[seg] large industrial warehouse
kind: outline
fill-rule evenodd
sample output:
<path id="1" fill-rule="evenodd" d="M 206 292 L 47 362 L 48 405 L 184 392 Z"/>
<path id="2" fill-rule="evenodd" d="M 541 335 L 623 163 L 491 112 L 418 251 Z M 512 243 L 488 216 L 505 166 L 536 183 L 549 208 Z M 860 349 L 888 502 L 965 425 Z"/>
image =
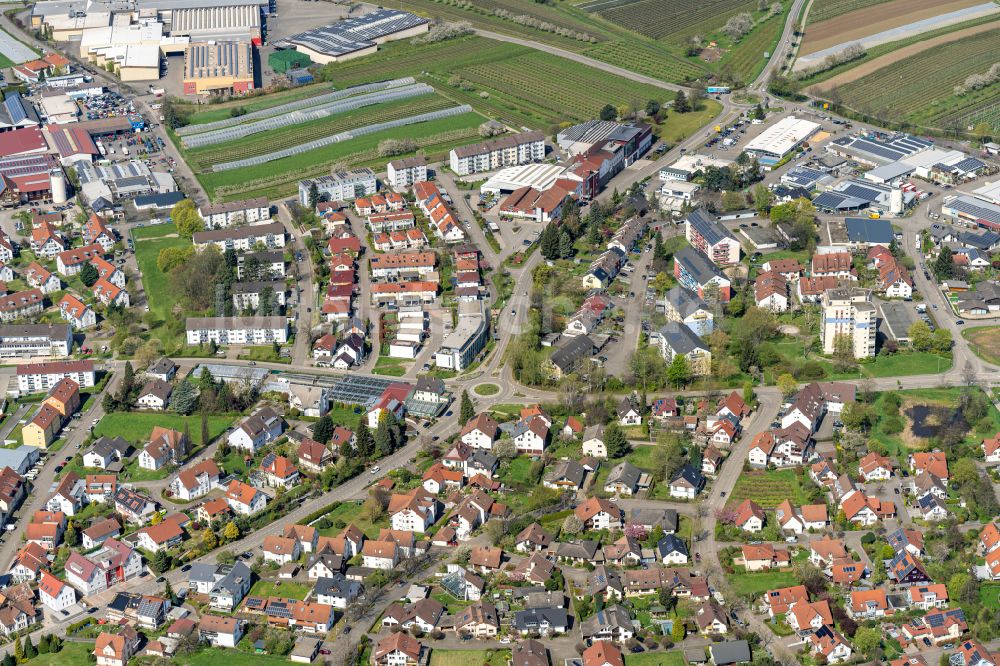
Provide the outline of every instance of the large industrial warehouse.
<path id="1" fill-rule="evenodd" d="M 813 136 L 821 128 L 818 123 L 792 116 L 788 116 L 769 127 L 748 143 L 745 149 L 748 154 L 757 158 L 763 166 L 772 166 L 776 164 L 804 141 Z"/>
<path id="2" fill-rule="evenodd" d="M 376 52 L 378 44 L 419 35 L 429 30 L 429 21 L 410 13 L 391 9 L 380 9 L 363 16 L 345 20 L 326 26 L 310 30 L 291 36 L 276 43 L 278 48 L 291 48 L 307 55 L 318 64 L 342 61 L 363 56 Z"/>
<path id="3" fill-rule="evenodd" d="M 244 93 L 254 88 L 254 78 L 252 48 L 249 42 L 238 42 L 227 41 L 210 43 L 199 42 L 191 44 L 185 49 L 183 77 L 184 94 L 207 94 L 219 92 Z"/>

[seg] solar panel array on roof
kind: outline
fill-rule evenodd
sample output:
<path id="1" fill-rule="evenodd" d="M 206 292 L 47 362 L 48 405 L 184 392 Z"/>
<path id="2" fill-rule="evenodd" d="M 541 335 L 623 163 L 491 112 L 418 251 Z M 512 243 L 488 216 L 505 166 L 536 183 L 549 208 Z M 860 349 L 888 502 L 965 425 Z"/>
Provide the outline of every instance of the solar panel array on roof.
<path id="1" fill-rule="evenodd" d="M 333 401 L 349 404 L 360 405 L 366 408 L 372 405 L 382 394 L 388 386 L 394 383 L 392 380 L 360 375 L 346 375 L 333 388 L 330 393 L 330 397 Z"/>
<path id="2" fill-rule="evenodd" d="M 813 200 L 813 204 L 818 208 L 831 210 L 836 209 L 855 209 L 860 208 L 866 205 L 868 201 L 849 196 L 836 192 L 829 191 L 822 193 Z"/>
<path id="3" fill-rule="evenodd" d="M 23 102 L 19 93 L 12 93 L 5 98 L 3 104 L 12 124 L 16 124 L 26 119 L 27 115 Z"/>
<path id="4" fill-rule="evenodd" d="M 882 192 L 876 188 L 864 186 L 855 182 L 849 182 L 846 186 L 839 189 L 838 193 L 854 198 L 860 199 L 872 203 L 878 200 Z"/>
<path id="5" fill-rule="evenodd" d="M 266 609 L 267 616 L 283 618 L 288 619 L 292 617 L 292 612 L 288 603 L 281 601 L 268 602 Z"/>
<path id="6" fill-rule="evenodd" d="M 1000 225 L 1000 207 L 992 205 L 988 206 L 969 197 L 958 197 L 953 201 L 946 205 L 952 209 L 970 216 L 995 224 Z"/>
<path id="7" fill-rule="evenodd" d="M 388 9 L 380 9 L 366 15 L 300 33 L 279 41 L 277 46 L 287 45 L 291 46 L 300 45 L 316 52 L 335 57 L 344 55 L 374 46 L 377 39 L 427 23 L 427 20 L 408 12 Z"/>
<path id="8" fill-rule="evenodd" d="M 986 165 L 981 161 L 973 157 L 968 157 L 953 165 L 953 168 L 963 172 L 972 172 L 984 168 Z"/>
<path id="9" fill-rule="evenodd" d="M 858 139 L 851 144 L 852 147 L 882 158 L 892 161 L 900 160 L 908 154 L 904 151 L 899 150 L 895 150 L 884 144 L 871 141 L 864 139 Z"/>

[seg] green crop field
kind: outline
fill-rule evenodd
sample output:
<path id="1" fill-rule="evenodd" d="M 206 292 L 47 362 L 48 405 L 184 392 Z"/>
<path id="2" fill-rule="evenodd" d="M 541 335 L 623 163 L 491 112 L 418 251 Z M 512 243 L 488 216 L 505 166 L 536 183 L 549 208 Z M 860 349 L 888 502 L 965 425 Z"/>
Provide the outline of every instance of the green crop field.
<path id="1" fill-rule="evenodd" d="M 206 105 L 175 102 L 175 109 L 183 115 L 190 115 L 190 125 L 203 124 L 231 118 L 233 109 L 241 109 L 247 113 L 257 111 L 327 93 L 332 91 L 333 87 L 327 83 L 319 83 L 298 87 L 288 90 L 260 95 L 228 102 Z"/>
<path id="2" fill-rule="evenodd" d="M 834 18 L 850 12 L 890 1 L 888 0 L 813 0 L 808 16 L 808 24 L 814 24 L 826 20 Z"/>
<path id="3" fill-rule="evenodd" d="M 932 129 L 965 129 L 962 119 L 982 112 L 995 123 L 998 114 L 994 112 L 1000 102 L 1000 85 L 995 84 L 963 96 L 955 95 L 954 88 L 970 75 L 985 73 L 997 60 L 995 32 L 987 31 L 968 38 L 934 47 L 914 56 L 889 65 L 857 80 L 841 86 L 827 95 L 850 109 L 890 122 L 905 122 Z"/>
<path id="4" fill-rule="evenodd" d="M 663 103 L 673 98 L 673 92 L 656 86 L 640 83 L 536 50 L 474 36 L 418 45 L 403 41 L 384 45 L 377 54 L 342 63 L 324 65 L 319 76 L 339 89 L 385 79 L 413 76 L 433 86 L 438 94 L 420 96 L 405 101 L 376 105 L 258 134 L 246 139 L 192 149 L 179 148 L 213 201 L 263 195 L 274 200 L 292 193 L 298 180 L 327 173 L 332 165 L 381 167 L 386 159 L 377 153 L 379 141 L 391 138 L 413 138 L 430 162 L 443 159 L 451 148 L 479 140 L 477 128 L 487 118 L 496 119 L 512 127 L 554 131 L 561 122 L 578 122 L 594 118 L 605 104 L 643 107 L 650 98 Z M 363 125 L 402 118 L 467 103 L 476 112 L 390 129 L 251 167 L 212 173 L 213 164 L 269 153 Z M 697 119 L 701 126 L 717 113 L 717 105 L 710 100 L 702 111 L 668 120 L 659 130 L 675 140 L 690 134 L 688 119 Z M 204 114 L 217 121 L 220 109 L 209 108 L 192 116 L 192 121 L 206 122 Z M 248 102 L 258 108 L 273 106 L 265 97 Z M 680 61 L 693 76 L 698 71 Z M 287 92 L 280 93 L 282 103 L 289 101 Z M 323 92 L 327 88 L 316 88 L 313 93 Z"/>
<path id="5" fill-rule="evenodd" d="M 742 474 L 732 492 L 727 505 L 735 507 L 745 499 L 751 499 L 764 508 L 773 508 L 786 499 L 791 499 L 795 505 L 808 503 L 807 498 L 800 484 L 798 475 L 795 470 L 786 470 L 755 471 Z"/>

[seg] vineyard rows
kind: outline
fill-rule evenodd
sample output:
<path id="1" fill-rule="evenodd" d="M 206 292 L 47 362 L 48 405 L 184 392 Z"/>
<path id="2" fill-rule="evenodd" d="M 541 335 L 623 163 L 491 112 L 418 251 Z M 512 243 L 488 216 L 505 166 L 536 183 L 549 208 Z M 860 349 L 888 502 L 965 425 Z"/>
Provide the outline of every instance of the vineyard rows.
<path id="1" fill-rule="evenodd" d="M 549 110 L 553 118 L 564 117 L 579 120 L 593 118 L 606 103 L 625 104 L 635 101 L 643 104 L 650 99 L 662 100 L 666 93 L 658 88 L 628 81 L 606 73 L 581 71 L 569 61 L 539 52 L 504 62 L 476 66 L 461 70 L 460 75 L 474 83 L 500 91 L 516 91 L 516 97 Z M 551 86 L 553 81 L 561 83 L 558 87 Z"/>
<path id="2" fill-rule="evenodd" d="M 390 121 L 418 114 L 440 110 L 454 105 L 438 95 L 429 95 L 410 100 L 404 105 L 392 103 L 356 110 L 337 116 L 264 134 L 251 141 L 240 140 L 187 152 L 188 161 L 196 170 L 209 171 L 212 165 L 223 161 L 252 157 L 342 132 L 362 125 Z"/>
<path id="3" fill-rule="evenodd" d="M 772 51 L 784 27 L 784 14 L 779 17 L 772 17 L 766 20 L 730 50 L 723 58 L 722 64 L 729 67 L 736 78 L 745 83 L 752 81 L 766 64 L 764 54 Z"/>
<path id="4" fill-rule="evenodd" d="M 962 105 L 962 98 L 953 96 L 953 88 L 971 74 L 985 72 L 997 59 L 995 34 L 989 31 L 968 38 L 932 48 L 910 58 L 891 64 L 857 80 L 839 87 L 836 93 L 847 107 L 863 112 L 888 114 L 888 118 L 894 120 L 918 117 L 931 111 L 948 112 L 957 105 Z"/>
<path id="5" fill-rule="evenodd" d="M 566 29 L 589 34 L 599 39 L 603 36 L 593 23 L 580 20 L 555 5 L 551 5 L 530 0 L 462 0 L 491 13 L 496 9 L 506 10 L 516 15 L 527 15 Z"/>
<path id="6" fill-rule="evenodd" d="M 628 43 L 617 41 L 609 41 L 594 46 L 586 51 L 586 55 L 604 62 L 631 70 L 641 74 L 665 81 L 680 83 L 698 78 L 706 74 L 706 70 L 696 62 L 686 60 L 663 49 L 651 47 L 641 42 Z"/>
<path id="7" fill-rule="evenodd" d="M 890 0 L 813 0 L 808 16 L 808 23 L 811 25 L 843 15 L 853 11 L 880 4 Z"/>
<path id="8" fill-rule="evenodd" d="M 742 11 L 750 11 L 756 8 L 756 2 L 749 0 L 706 0 L 696 3 L 686 0 L 640 0 L 640 1 L 597 12 L 602 17 L 635 32 L 656 39 L 668 37 L 678 39 L 698 33 L 704 34 L 720 28 L 724 25 L 729 16 Z"/>

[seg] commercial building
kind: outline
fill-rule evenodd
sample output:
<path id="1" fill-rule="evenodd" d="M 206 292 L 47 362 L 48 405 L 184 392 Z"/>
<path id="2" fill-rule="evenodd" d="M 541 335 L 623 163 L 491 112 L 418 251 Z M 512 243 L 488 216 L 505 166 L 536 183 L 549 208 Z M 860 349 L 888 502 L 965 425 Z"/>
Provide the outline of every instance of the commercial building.
<path id="1" fill-rule="evenodd" d="M 183 89 L 184 94 L 246 93 L 254 89 L 254 75 L 253 48 L 249 42 L 221 41 L 211 43 L 201 42 L 189 44 L 184 50 Z"/>
<path id="2" fill-rule="evenodd" d="M 658 178 L 662 181 L 690 181 L 696 173 L 708 167 L 722 168 L 731 165 L 733 161 L 697 154 L 684 154 L 672 164 L 660 170 Z"/>
<path id="3" fill-rule="evenodd" d="M 408 188 L 418 181 L 427 181 L 427 170 L 425 157 L 416 156 L 387 162 L 387 174 L 389 185 L 396 191 Z"/>
<path id="4" fill-rule="evenodd" d="M 740 243 L 718 219 L 704 208 L 699 208 L 688 215 L 685 221 L 685 234 L 689 243 L 712 261 L 715 265 L 725 265 L 739 263 L 741 250 Z"/>
<path id="5" fill-rule="evenodd" d="M 102 207 L 107 208 L 110 204 L 123 199 L 131 199 L 139 195 L 159 194 L 176 191 L 177 187 L 171 175 L 166 172 L 153 172 L 143 161 L 135 160 L 104 165 L 96 165 L 87 160 L 77 160 L 72 166 L 76 169 L 82 195 L 96 209 Z"/>
<path id="6" fill-rule="evenodd" d="M 765 130 L 746 145 L 745 152 L 754 157 L 764 166 L 773 166 L 797 147 L 816 133 L 821 128 L 818 123 L 798 118 L 794 116 L 789 116 L 780 120 Z"/>
<path id="7" fill-rule="evenodd" d="M 0 205 L 7 207 L 50 198 L 53 194 L 53 182 L 57 182 L 65 193 L 65 177 L 56 158 L 50 154 L 29 154 L 31 155 L 13 156 L 0 158 Z"/>
<path id="8" fill-rule="evenodd" d="M 283 344 L 288 341 L 288 320 L 281 316 L 268 316 L 266 317 L 189 317 L 186 321 L 187 343 L 191 345 L 204 344 L 212 342 L 221 345 L 237 344 L 250 345 L 270 345 L 274 343 Z"/>
<path id="9" fill-rule="evenodd" d="M 866 134 L 855 135 L 836 139 L 827 144 L 826 150 L 845 159 L 850 159 L 866 165 L 875 167 L 903 160 L 927 149 L 932 147 L 933 143 L 929 140 L 907 134 L 878 135 Z"/>
<path id="10" fill-rule="evenodd" d="M 526 187 L 533 188 L 537 190 L 545 190 L 553 186 L 557 181 L 565 176 L 565 167 L 544 163 L 513 166 L 502 169 L 485 181 L 480 187 L 480 193 L 497 196 L 507 194 Z"/>
<path id="11" fill-rule="evenodd" d="M 643 124 L 628 124 L 611 121 L 591 120 L 565 129 L 558 133 L 556 139 L 557 144 L 571 156 L 579 157 L 587 154 L 598 148 L 609 153 L 621 155 L 623 167 L 631 164 L 650 148 L 653 141 L 651 128 Z"/>
<path id="12" fill-rule="evenodd" d="M 291 48 L 308 56 L 313 61 L 321 65 L 333 62 L 339 62 L 375 53 L 379 44 L 415 36 L 429 31 L 428 20 L 407 12 L 389 9 L 379 9 L 362 16 L 345 20 L 326 26 L 302 32 L 280 40 L 274 44 L 279 48 Z"/>
<path id="13" fill-rule="evenodd" d="M 506 136 L 480 143 L 451 149 L 449 156 L 449 167 L 460 176 L 518 165 L 544 159 L 545 155 L 544 133 L 538 131 L 531 131 Z"/>
<path id="14" fill-rule="evenodd" d="M 835 352 L 838 338 L 844 336 L 850 340 L 851 348 L 855 359 L 875 357 L 876 349 L 877 317 L 875 306 L 871 303 L 871 290 L 853 287 L 829 289 L 822 297 L 822 320 L 820 330 L 820 335 L 824 353 L 830 355 Z"/>
<path id="15" fill-rule="evenodd" d="M 298 185 L 299 191 L 299 203 L 304 206 L 310 206 L 310 192 L 314 184 L 320 201 L 331 201 L 352 200 L 356 198 L 375 194 L 377 190 L 377 181 L 374 171 L 368 168 L 346 171 L 341 171 L 314 179 L 300 181 Z"/>
<path id="16" fill-rule="evenodd" d="M 435 364 L 440 367 L 457 371 L 461 371 L 470 365 L 485 347 L 488 339 L 488 322 L 482 310 L 480 302 L 463 302 L 458 305 L 459 310 L 457 326 L 443 340 L 440 348 L 435 355 Z"/>
<path id="17" fill-rule="evenodd" d="M 171 10 L 169 29 L 171 37 L 186 37 L 194 41 L 206 42 L 232 40 L 260 43 L 262 25 L 261 8 L 255 3 L 239 4 L 234 3 L 223 6 L 191 6 Z"/>
<path id="18" fill-rule="evenodd" d="M 994 230 L 1000 231 L 1000 205 L 965 194 L 945 197 L 942 203 L 941 214 L 957 221 L 963 221 Z"/>

